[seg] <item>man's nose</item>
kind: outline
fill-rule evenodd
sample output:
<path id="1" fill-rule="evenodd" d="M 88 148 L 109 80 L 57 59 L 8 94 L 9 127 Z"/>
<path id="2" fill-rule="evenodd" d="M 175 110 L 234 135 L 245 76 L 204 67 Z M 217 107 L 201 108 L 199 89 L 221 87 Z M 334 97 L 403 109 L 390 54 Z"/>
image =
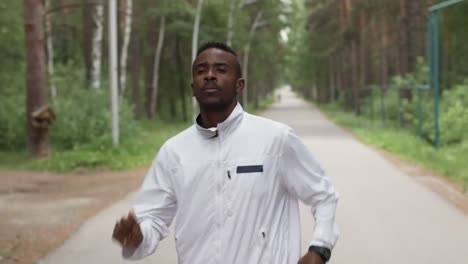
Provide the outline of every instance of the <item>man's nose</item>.
<path id="1" fill-rule="evenodd" d="M 216 75 L 214 70 L 213 69 L 209 69 L 205 77 L 205 80 L 216 80 Z"/>

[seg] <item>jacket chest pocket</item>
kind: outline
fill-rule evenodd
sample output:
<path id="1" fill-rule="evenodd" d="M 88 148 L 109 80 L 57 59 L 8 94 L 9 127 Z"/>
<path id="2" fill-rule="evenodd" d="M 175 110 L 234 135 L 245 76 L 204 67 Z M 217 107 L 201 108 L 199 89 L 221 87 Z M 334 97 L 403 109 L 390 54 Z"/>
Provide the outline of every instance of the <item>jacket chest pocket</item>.
<path id="1" fill-rule="evenodd" d="M 236 191 L 237 195 L 248 198 L 257 199 L 261 198 L 265 196 L 268 190 L 268 179 L 267 168 L 264 163 L 264 160 L 259 159 L 257 160 L 253 160 L 237 161 L 233 169 L 233 177 L 232 179 L 236 186 Z"/>

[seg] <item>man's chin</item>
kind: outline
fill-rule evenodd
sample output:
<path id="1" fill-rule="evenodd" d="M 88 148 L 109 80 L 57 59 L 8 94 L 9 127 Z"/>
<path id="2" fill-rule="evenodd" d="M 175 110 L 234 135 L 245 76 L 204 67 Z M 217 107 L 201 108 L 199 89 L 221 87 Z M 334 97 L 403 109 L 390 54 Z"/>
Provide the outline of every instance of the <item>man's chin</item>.
<path id="1" fill-rule="evenodd" d="M 226 110 L 229 106 L 229 104 L 228 103 L 217 100 L 206 100 L 199 102 L 201 108 L 208 111 L 215 111 L 220 112 Z"/>

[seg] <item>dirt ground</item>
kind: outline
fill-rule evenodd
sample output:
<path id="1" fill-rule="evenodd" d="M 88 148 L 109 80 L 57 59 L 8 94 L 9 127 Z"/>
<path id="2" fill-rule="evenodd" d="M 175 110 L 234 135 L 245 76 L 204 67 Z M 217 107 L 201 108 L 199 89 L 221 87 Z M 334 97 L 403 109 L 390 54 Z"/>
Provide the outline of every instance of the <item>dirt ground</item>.
<path id="1" fill-rule="evenodd" d="M 62 174 L 14 171 L 0 171 L 0 264 L 30 264 L 35 263 L 51 250 L 59 246 L 88 219 L 104 208 L 121 199 L 140 186 L 147 169 L 146 168 L 120 172 L 97 172 L 77 174 Z"/>

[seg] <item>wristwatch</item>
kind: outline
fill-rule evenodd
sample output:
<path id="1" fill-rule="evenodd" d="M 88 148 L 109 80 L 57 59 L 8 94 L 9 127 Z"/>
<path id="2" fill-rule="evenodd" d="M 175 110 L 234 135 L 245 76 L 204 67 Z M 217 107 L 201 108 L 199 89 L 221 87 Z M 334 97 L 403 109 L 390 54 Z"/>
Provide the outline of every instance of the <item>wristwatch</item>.
<path id="1" fill-rule="evenodd" d="M 318 254 L 322 259 L 325 263 L 328 262 L 331 256 L 331 252 L 330 249 L 324 247 L 314 246 L 310 246 L 309 248 L 309 252 L 314 252 Z"/>

